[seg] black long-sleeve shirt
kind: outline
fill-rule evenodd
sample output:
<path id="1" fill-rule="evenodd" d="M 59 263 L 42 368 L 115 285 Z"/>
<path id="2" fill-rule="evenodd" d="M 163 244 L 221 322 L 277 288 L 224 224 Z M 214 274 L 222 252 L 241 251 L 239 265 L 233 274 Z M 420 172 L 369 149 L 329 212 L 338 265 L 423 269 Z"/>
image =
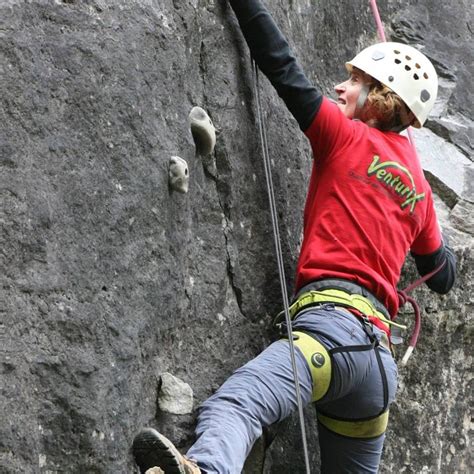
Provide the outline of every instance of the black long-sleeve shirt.
<path id="1" fill-rule="evenodd" d="M 252 55 L 258 66 L 270 81 L 298 123 L 303 132 L 309 127 L 318 111 L 322 100 L 322 94 L 315 86 L 311 84 L 292 52 L 287 40 L 278 27 L 269 12 L 260 1 L 246 0 L 231 0 L 230 2 L 235 12 L 242 31 Z"/>

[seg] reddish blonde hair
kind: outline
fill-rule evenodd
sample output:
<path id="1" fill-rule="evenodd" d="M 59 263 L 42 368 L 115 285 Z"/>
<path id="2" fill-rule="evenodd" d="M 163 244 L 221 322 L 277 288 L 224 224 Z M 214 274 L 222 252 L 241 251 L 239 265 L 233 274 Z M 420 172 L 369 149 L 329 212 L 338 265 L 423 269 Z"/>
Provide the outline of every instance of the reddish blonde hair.
<path id="1" fill-rule="evenodd" d="M 410 112 L 403 100 L 391 89 L 373 78 L 369 75 L 359 70 L 362 75 L 364 82 L 369 86 L 369 90 L 362 113 L 361 119 L 369 125 L 384 131 L 402 129 L 406 126 L 409 126 L 411 122 L 409 116 Z"/>

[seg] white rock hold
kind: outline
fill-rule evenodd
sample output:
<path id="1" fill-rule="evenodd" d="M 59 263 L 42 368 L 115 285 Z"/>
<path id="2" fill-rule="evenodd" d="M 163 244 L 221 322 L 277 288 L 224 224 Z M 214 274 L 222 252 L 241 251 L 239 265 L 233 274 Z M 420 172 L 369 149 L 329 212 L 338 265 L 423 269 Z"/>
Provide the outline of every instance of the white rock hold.
<path id="1" fill-rule="evenodd" d="M 144 473 L 147 474 L 165 474 L 163 470 L 161 468 L 157 467 L 154 467 L 149 469 Z"/>
<path id="2" fill-rule="evenodd" d="M 186 383 L 175 377 L 169 373 L 163 373 L 161 376 L 161 389 L 158 398 L 158 403 L 160 410 L 174 414 L 188 414 L 192 412 L 193 406 L 193 392 L 191 387 Z"/>
<path id="3" fill-rule="evenodd" d="M 199 154 L 205 156 L 212 154 L 216 141 L 216 135 L 215 128 L 211 120 L 205 110 L 200 107 L 196 106 L 191 111 L 189 115 L 189 120 L 193 137 L 196 144 L 196 147 Z"/>
<path id="4" fill-rule="evenodd" d="M 169 163 L 169 184 L 172 189 L 179 192 L 184 193 L 188 193 L 189 183 L 189 174 L 187 162 L 183 159 L 177 156 L 171 156 Z"/>

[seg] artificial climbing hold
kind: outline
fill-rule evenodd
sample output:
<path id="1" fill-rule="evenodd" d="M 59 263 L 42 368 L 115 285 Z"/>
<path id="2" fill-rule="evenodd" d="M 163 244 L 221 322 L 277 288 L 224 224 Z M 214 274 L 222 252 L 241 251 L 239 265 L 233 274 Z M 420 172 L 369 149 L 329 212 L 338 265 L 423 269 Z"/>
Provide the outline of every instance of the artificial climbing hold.
<path id="1" fill-rule="evenodd" d="M 194 106 L 189 115 L 189 120 L 193 137 L 196 144 L 197 151 L 201 155 L 208 155 L 213 152 L 216 141 L 216 137 L 215 128 L 211 120 L 205 110 L 200 107 Z"/>
<path id="2" fill-rule="evenodd" d="M 184 193 L 188 193 L 189 178 L 189 174 L 187 162 L 183 159 L 177 156 L 171 156 L 169 163 L 169 184 L 172 189 L 179 192 Z"/>

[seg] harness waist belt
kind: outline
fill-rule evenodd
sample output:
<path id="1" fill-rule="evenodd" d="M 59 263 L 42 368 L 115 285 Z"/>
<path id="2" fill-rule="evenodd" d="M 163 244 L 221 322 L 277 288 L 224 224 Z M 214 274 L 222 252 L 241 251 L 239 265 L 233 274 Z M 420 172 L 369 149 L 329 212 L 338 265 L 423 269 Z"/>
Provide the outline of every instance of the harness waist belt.
<path id="1" fill-rule="evenodd" d="M 405 326 L 396 323 L 387 318 L 384 313 L 378 310 L 374 304 L 367 298 L 358 294 L 350 294 L 343 290 L 328 288 L 320 291 L 310 290 L 300 294 L 296 300 L 289 308 L 289 313 L 292 320 L 301 310 L 324 303 L 332 303 L 336 305 L 348 308 L 352 308 L 358 311 L 367 317 L 371 316 L 377 318 L 388 331 L 391 325 L 405 329 Z"/>
<path id="2" fill-rule="evenodd" d="M 389 313 L 385 306 L 370 292 L 364 287 L 348 280 L 333 278 L 331 279 L 325 279 L 313 281 L 301 288 L 297 294 L 295 300 L 304 293 L 314 290 L 319 291 L 328 289 L 339 290 L 349 294 L 350 295 L 359 295 L 369 300 L 378 312 L 382 313 L 389 321 L 391 318 Z"/>

